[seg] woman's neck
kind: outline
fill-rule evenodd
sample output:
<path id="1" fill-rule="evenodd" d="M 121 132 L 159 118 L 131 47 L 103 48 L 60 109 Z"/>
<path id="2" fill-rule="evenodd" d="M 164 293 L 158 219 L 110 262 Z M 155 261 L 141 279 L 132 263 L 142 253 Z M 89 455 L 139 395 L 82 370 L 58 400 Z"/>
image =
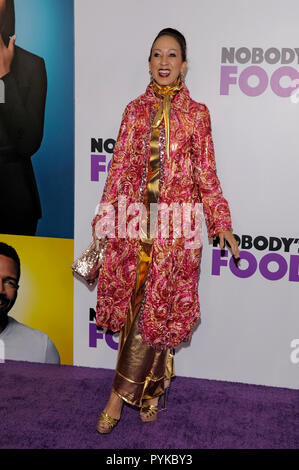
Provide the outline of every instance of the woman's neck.
<path id="1" fill-rule="evenodd" d="M 176 93 L 182 89 L 183 87 L 183 83 L 180 76 L 172 83 L 174 84 L 167 85 L 163 85 L 163 86 L 158 83 L 153 79 L 151 83 L 153 89 L 155 94 L 158 98 L 162 98 L 167 95 L 172 95 Z"/>

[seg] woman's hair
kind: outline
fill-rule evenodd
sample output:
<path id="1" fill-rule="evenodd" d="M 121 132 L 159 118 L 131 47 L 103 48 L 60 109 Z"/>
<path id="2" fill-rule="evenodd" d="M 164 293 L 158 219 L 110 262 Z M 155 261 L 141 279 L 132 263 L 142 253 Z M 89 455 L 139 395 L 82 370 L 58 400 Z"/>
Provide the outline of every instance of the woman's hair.
<path id="1" fill-rule="evenodd" d="M 181 51 L 182 58 L 183 62 L 187 60 L 187 49 L 186 42 L 185 38 L 182 33 L 181 34 L 178 30 L 171 28 L 166 28 L 162 30 L 158 33 L 158 34 L 153 42 L 151 49 L 150 54 L 148 61 L 152 60 L 151 59 L 153 46 L 155 42 L 159 37 L 164 36 L 172 36 L 179 43 Z"/>

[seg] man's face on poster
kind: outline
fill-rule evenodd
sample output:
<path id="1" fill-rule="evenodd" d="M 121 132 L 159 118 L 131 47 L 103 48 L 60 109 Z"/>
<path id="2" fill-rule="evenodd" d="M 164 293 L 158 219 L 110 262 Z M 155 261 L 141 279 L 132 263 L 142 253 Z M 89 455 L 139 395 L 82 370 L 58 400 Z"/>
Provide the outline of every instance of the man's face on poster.
<path id="1" fill-rule="evenodd" d="M 18 268 L 16 263 L 13 259 L 3 255 L 0 255 L 0 317 L 2 318 L 7 315 L 13 306 L 17 297 L 18 283 Z"/>

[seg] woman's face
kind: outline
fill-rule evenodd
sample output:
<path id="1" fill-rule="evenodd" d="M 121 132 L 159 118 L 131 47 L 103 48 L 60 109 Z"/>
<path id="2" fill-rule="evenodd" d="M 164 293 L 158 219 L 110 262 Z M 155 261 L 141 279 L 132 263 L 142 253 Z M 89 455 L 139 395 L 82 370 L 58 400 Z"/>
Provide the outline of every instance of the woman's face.
<path id="1" fill-rule="evenodd" d="M 178 76 L 181 72 L 184 73 L 188 62 L 182 60 L 181 48 L 176 39 L 171 36 L 164 35 L 158 38 L 153 45 L 151 59 L 149 63 L 150 70 L 155 81 L 161 86 L 165 86 L 174 84 Z"/>

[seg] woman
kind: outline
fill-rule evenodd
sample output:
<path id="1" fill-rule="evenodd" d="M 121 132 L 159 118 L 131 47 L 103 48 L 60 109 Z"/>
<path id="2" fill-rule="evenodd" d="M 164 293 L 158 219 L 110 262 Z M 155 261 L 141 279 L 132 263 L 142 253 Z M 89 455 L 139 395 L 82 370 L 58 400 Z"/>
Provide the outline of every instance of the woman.
<path id="1" fill-rule="evenodd" d="M 140 407 L 140 416 L 143 421 L 154 421 L 157 417 L 159 396 L 164 398 L 174 372 L 173 364 L 174 346 L 190 339 L 193 327 L 200 316 L 198 289 L 201 253 L 201 245 L 186 249 L 184 236 L 175 236 L 173 225 L 169 222 L 169 237 L 165 238 L 159 233 L 154 238 L 150 229 L 150 204 L 157 203 L 169 206 L 174 202 L 179 204 L 190 203 L 194 209 L 196 203 L 202 202 L 209 238 L 219 235 L 221 249 L 227 240 L 236 259 L 240 256 L 232 230 L 229 206 L 223 195 L 216 171 L 209 112 L 206 106 L 191 99 L 184 80 L 187 64 L 185 38 L 179 31 L 167 27 L 159 33 L 152 45 L 149 60 L 150 82 L 144 94 L 128 104 L 124 112 L 110 168 L 98 212 L 92 222 L 94 239 L 103 238 L 105 222 L 108 208 L 115 209 L 115 227 L 122 217 L 117 205 L 119 196 L 124 197 L 128 228 L 136 221 L 132 203 L 141 202 L 146 206 L 146 212 L 136 225 L 141 234 L 139 238 L 124 236 L 118 233 L 106 239 L 105 254 L 98 281 L 97 312 L 97 325 L 120 332 L 117 363 L 111 395 L 98 421 L 97 430 L 101 433 L 110 433 L 120 418 L 123 402 Z M 161 212 L 153 220 L 161 222 Z"/>

